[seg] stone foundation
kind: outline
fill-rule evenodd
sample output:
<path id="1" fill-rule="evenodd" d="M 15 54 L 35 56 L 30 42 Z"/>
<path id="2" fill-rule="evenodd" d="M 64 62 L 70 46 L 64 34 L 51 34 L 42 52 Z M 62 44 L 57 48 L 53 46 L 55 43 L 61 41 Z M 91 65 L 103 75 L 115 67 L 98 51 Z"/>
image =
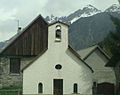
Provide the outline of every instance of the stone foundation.
<path id="1" fill-rule="evenodd" d="M 18 87 L 22 87 L 22 72 L 19 74 L 10 74 L 10 58 L 9 58 L 3 57 L 5 58 L 1 58 L 0 61 L 0 88 L 5 87 L 15 87 L 13 86 Z M 34 58 L 22 58 L 21 61 L 21 69 L 28 64 L 29 64 L 29 62 Z"/>

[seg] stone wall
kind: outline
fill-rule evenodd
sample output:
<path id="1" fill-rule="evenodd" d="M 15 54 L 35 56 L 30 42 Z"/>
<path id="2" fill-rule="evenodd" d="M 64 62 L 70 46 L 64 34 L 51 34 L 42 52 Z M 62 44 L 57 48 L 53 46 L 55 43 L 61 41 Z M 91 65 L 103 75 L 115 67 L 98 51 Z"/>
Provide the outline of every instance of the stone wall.
<path id="1" fill-rule="evenodd" d="M 12 87 L 17 86 L 18 87 L 22 87 L 22 72 L 19 73 L 21 74 L 10 74 L 10 58 L 4 57 L 5 58 L 0 58 L 0 88 L 5 87 Z M 21 69 L 25 67 L 23 66 L 27 66 L 25 65 L 29 64 L 29 62 L 34 58 L 22 58 L 21 61 L 21 66 L 20 67 Z"/>

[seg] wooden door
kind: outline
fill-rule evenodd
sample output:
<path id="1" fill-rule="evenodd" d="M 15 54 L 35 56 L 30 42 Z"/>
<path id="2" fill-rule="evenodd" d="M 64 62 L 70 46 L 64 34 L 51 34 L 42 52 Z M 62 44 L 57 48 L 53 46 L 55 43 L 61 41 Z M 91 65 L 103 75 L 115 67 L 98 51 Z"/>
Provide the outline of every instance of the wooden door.
<path id="1" fill-rule="evenodd" d="M 106 95 L 114 95 L 114 84 L 110 83 L 101 83 L 97 85 L 97 94 Z"/>
<path id="2" fill-rule="evenodd" d="M 53 84 L 53 91 L 54 89 L 53 93 L 54 91 L 54 95 L 63 95 L 63 79 L 54 79 Z"/>

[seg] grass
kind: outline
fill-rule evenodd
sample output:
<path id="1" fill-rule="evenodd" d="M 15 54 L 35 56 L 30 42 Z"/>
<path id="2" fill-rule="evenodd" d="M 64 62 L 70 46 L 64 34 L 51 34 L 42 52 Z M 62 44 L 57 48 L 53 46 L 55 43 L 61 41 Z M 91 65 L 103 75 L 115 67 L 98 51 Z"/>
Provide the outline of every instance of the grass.
<path id="1" fill-rule="evenodd" d="M 18 91 L 0 91 L 0 95 L 20 95 Z"/>
<path id="2" fill-rule="evenodd" d="M 20 92 L 22 92 L 22 87 L 14 86 L 10 86 L 12 87 L 4 87 L 1 89 L 0 90 L 0 95 L 20 95 Z"/>
<path id="3" fill-rule="evenodd" d="M 4 87 L 1 89 L 0 90 L 22 90 L 22 87 L 14 86 L 10 86 L 12 87 Z"/>

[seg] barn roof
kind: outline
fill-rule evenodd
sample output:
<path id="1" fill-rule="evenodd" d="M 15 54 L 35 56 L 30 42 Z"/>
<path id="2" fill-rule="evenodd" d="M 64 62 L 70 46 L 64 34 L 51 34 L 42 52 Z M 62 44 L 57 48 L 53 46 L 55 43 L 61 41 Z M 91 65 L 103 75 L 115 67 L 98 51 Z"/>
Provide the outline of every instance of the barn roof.
<path id="1" fill-rule="evenodd" d="M 23 46 L 20 47 L 20 44 L 21 46 L 23 42 L 24 44 L 25 40 L 25 39 L 21 39 L 24 34 L 25 37 L 23 38 L 28 38 L 26 40 L 31 39 L 30 36 L 31 38 L 31 32 L 35 32 L 33 31 L 31 31 L 30 28 L 33 27 L 34 29 L 33 25 L 37 23 L 38 20 L 41 20 L 41 23 L 44 22 L 48 28 L 48 24 L 41 15 L 38 15 L 28 26 L 14 36 L 10 39 L 8 44 L 0 51 L 0 56 L 12 56 L 10 55 L 14 56 L 18 55 L 17 56 L 19 55 L 17 53 L 21 50 L 19 49 L 23 47 Z M 25 53 L 26 54 L 19 54 L 20 56 L 23 55 L 29 55 Z M 28 35 L 24 33 L 26 33 L 27 31 Z M 14 48 L 14 50 L 11 49 Z M 15 52 L 14 53 L 14 54 L 11 53 Z M 18 45 L 17 43 L 18 41 Z M 23 52 L 22 50 L 21 52 Z M 27 42 L 28 44 L 28 41 Z"/>
<path id="2" fill-rule="evenodd" d="M 93 45 L 95 46 L 88 47 L 88 48 L 77 51 L 77 52 L 81 57 L 81 59 L 85 60 L 86 59 L 97 49 L 108 59 L 110 59 L 110 57 L 101 49 L 99 45 Z"/>

